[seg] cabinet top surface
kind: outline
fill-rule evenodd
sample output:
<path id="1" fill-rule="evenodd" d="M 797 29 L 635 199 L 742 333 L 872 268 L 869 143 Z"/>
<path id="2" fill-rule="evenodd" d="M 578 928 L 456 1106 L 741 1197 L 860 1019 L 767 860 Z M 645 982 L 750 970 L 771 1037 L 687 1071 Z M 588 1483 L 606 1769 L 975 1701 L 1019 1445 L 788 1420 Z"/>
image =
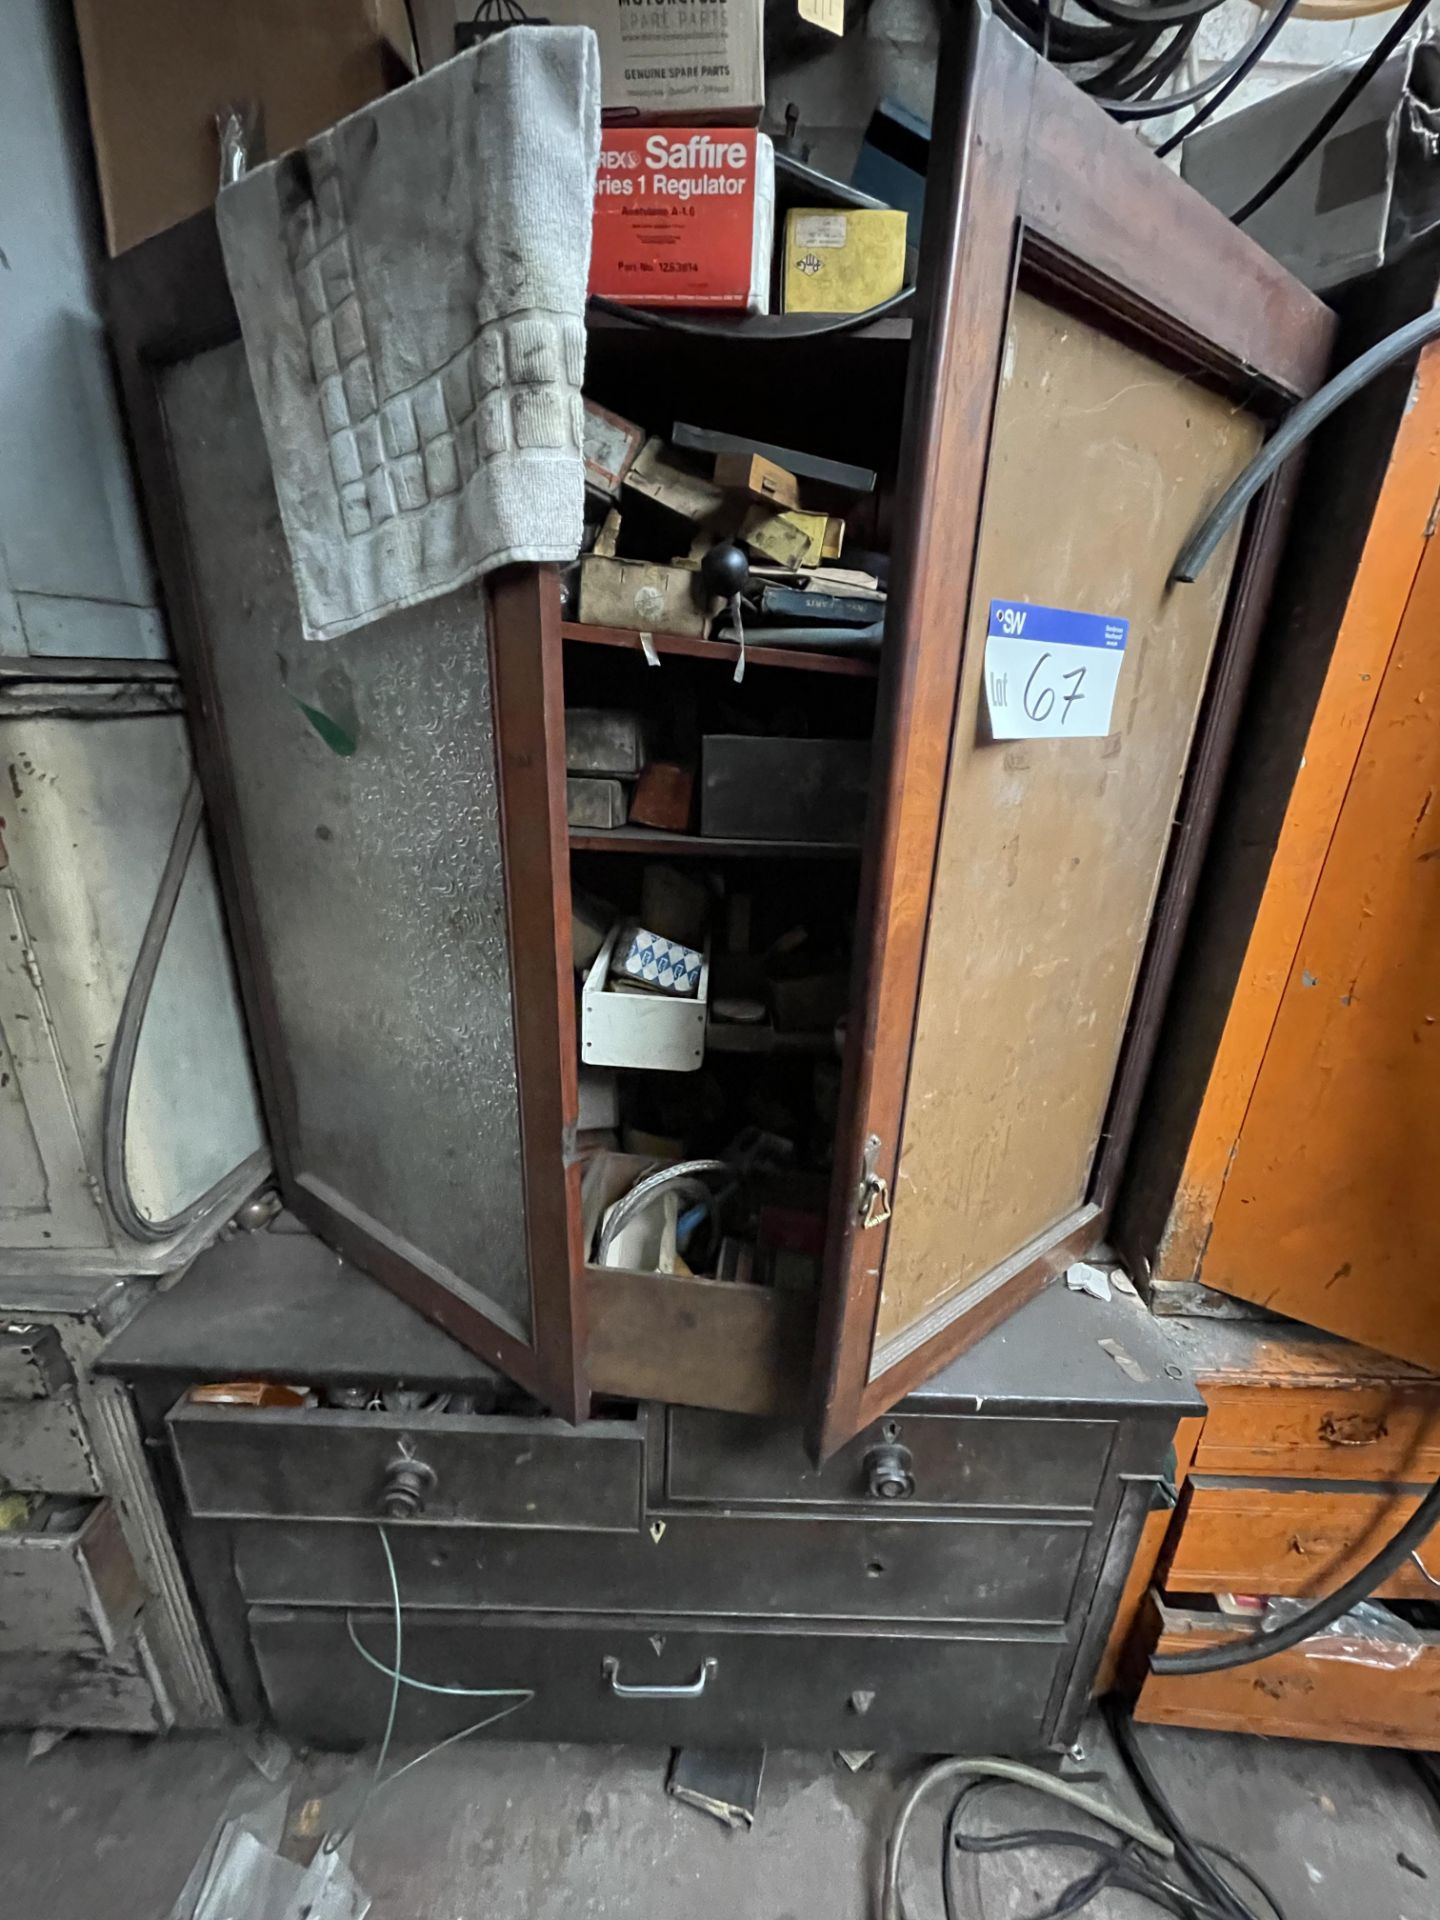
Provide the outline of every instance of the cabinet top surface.
<path id="1" fill-rule="evenodd" d="M 396 1382 L 455 1390 L 497 1377 L 467 1350 L 318 1240 L 282 1216 L 280 1230 L 234 1236 L 207 1249 L 173 1288 L 157 1297 L 109 1342 L 97 1362 L 101 1371 L 137 1379 L 161 1374 L 195 1379 L 276 1378 L 308 1383 Z M 1117 1298 L 1107 1305 L 1056 1284 L 908 1397 L 914 1410 L 1004 1411 L 1013 1408 L 1128 1412 L 1159 1410 L 1178 1416 L 1203 1410 L 1187 1377 L 1174 1378 L 1164 1368 L 1181 1363 L 1161 1328 L 1138 1303 Z M 1111 1342 L 1123 1359 L 1098 1343 Z"/>

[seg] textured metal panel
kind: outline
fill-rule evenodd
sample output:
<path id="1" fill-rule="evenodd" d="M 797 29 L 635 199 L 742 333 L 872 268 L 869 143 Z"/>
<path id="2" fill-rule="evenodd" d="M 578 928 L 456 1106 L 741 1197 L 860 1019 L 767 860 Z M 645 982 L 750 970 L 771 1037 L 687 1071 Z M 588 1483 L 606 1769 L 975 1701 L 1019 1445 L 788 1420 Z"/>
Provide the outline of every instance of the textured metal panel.
<path id="1" fill-rule="evenodd" d="M 591 1613 L 751 1614 L 767 1618 L 1063 1623 L 1091 1529 L 1089 1521 L 1017 1521 L 671 1514 L 633 1535 L 584 1535 L 538 1529 L 467 1533 L 422 1527 L 389 1528 L 407 1614 L 417 1608 L 567 1608 Z M 236 1576 L 248 1601 L 379 1608 L 389 1603 L 388 1571 L 375 1527 L 255 1521 L 237 1524 L 233 1533 Z M 735 1569 L 734 1579 L 716 1579 L 719 1568 Z"/>
<path id="2" fill-rule="evenodd" d="M 522 1333 L 530 1327 L 505 891 L 483 598 L 471 590 L 407 611 L 324 646 L 304 643 L 263 439 L 241 347 L 235 343 L 175 366 L 165 375 L 164 400 L 239 815 L 238 823 L 279 1023 L 279 1046 L 295 1110 L 290 1175 L 327 1187 L 368 1231 Z"/>
<path id="3" fill-rule="evenodd" d="M 915 1488 L 904 1508 L 1022 1506 L 1054 1510 L 1090 1510 L 1098 1496 L 1115 1429 L 1111 1423 L 1070 1418 L 1025 1419 L 991 1416 L 910 1415 L 903 1408 L 859 1435 L 817 1469 L 808 1458 L 799 1429 L 787 1424 L 691 1408 L 669 1409 L 666 1487 L 669 1500 L 791 1506 L 847 1502 L 893 1513 L 894 1506 L 871 1495 L 867 1462 L 873 1448 L 898 1443 L 912 1455 Z"/>
<path id="4" fill-rule="evenodd" d="M 701 1622 L 629 1616 L 609 1621 L 563 1616 L 431 1615 L 406 1620 L 406 1670 L 454 1686 L 532 1688 L 536 1696 L 493 1729 L 494 1737 L 688 1745 L 1022 1752 L 1042 1746 L 1044 1704 L 1067 1653 L 1058 1633 L 950 1635 L 907 1628 L 772 1627 L 757 1621 Z M 380 1737 L 389 1703 L 388 1685 L 352 1648 L 343 1611 L 255 1608 L 249 1613 L 253 1641 L 275 1722 L 287 1735 L 324 1745 L 350 1745 Z M 478 1718 L 476 1701 L 407 1692 L 397 1730 L 403 1740 L 430 1740 L 458 1733 Z M 622 1685 L 692 1685 L 706 1660 L 715 1662 L 703 1693 L 693 1698 L 623 1699 L 611 1692 L 603 1668 L 614 1659 Z M 354 1616 L 357 1632 L 383 1661 L 390 1631 L 387 1613 Z"/>

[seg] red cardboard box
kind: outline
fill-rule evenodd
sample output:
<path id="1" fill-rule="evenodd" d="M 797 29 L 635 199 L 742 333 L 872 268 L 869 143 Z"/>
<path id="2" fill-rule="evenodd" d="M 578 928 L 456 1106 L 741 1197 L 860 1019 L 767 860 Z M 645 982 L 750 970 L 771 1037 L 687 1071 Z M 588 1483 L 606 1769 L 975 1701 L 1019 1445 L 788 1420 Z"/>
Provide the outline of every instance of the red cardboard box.
<path id="1" fill-rule="evenodd" d="M 767 308 L 774 221 L 774 162 L 770 139 L 753 129 L 605 128 L 602 132 L 593 232 L 590 292 L 628 305 L 648 307 L 684 307 L 763 312 Z"/>

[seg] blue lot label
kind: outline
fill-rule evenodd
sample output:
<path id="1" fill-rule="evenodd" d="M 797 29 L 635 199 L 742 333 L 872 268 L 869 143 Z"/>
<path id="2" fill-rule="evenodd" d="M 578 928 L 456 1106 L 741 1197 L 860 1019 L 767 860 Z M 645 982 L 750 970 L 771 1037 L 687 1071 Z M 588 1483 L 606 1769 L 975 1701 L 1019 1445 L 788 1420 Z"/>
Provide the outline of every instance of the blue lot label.
<path id="1" fill-rule="evenodd" d="M 990 602 L 985 655 L 985 696 L 992 737 L 998 740 L 1025 738 L 1096 737 L 1109 734 L 1115 694 L 1128 636 L 1128 619 L 1008 600 Z"/>

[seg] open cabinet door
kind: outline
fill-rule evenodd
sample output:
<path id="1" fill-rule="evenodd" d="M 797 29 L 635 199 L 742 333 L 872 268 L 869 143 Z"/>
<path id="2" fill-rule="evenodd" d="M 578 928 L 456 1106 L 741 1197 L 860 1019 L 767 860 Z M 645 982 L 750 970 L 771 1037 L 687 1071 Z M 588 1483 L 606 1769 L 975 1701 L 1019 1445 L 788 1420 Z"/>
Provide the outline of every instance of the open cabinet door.
<path id="1" fill-rule="evenodd" d="M 940 76 L 908 411 L 877 766 L 877 821 L 861 896 L 863 1044 L 851 1048 L 811 1435 L 827 1454 L 960 1352 L 1104 1234 L 1272 575 L 1293 474 L 1282 474 L 1191 587 L 1167 584 L 1180 545 L 1286 409 L 1324 377 L 1333 326 L 1328 310 L 978 4 L 956 13 Z M 1112 675 L 1121 638 L 1112 706 L 1063 702 Z"/>
<path id="2" fill-rule="evenodd" d="M 191 717 L 272 1139 L 287 1204 L 318 1234 L 555 1409 L 577 1419 L 586 1410 L 571 1286 L 579 1174 L 565 1163 L 564 1142 L 576 1119 L 576 1064 L 559 1013 L 570 961 L 562 776 L 563 700 L 554 655 L 539 646 L 541 580 L 533 567 L 377 621 L 337 642 L 304 641 L 265 443 L 211 217 L 205 214 L 110 263 L 110 310 L 149 516 Z"/>

